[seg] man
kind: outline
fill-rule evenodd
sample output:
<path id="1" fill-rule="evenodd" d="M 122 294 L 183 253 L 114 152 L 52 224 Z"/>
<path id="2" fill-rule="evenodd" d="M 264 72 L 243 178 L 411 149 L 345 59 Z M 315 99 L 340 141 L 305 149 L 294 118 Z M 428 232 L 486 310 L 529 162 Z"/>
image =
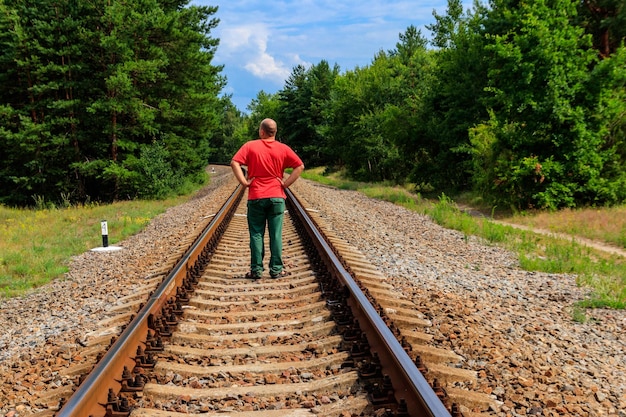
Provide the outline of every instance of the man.
<path id="1" fill-rule="evenodd" d="M 275 278 L 285 275 L 282 258 L 282 233 L 286 194 L 284 190 L 296 181 L 305 168 L 303 162 L 290 147 L 276 140 L 277 125 L 273 119 L 264 119 L 261 123 L 259 129 L 259 139 L 245 143 L 232 158 L 231 165 L 233 172 L 239 183 L 248 188 L 247 218 L 249 230 L 251 256 L 250 269 L 245 278 L 258 279 L 263 275 L 264 243 L 264 237 L 266 226 L 269 232 L 270 254 L 269 267 L 270 277 Z M 292 172 L 285 180 L 283 171 L 287 168 L 293 168 Z M 247 165 L 247 179 L 242 169 L 242 165 Z"/>

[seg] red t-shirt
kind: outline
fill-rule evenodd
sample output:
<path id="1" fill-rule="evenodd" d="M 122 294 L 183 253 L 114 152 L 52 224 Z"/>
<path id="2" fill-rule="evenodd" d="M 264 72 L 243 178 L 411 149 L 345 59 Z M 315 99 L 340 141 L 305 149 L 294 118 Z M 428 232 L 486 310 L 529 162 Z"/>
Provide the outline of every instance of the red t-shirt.
<path id="1" fill-rule="evenodd" d="M 298 156 L 288 145 L 277 141 L 265 141 L 261 139 L 257 139 L 246 143 L 239 149 L 232 159 L 242 165 L 246 165 L 248 169 L 247 177 L 252 180 L 248 192 L 248 199 L 252 200 L 264 198 L 287 198 L 280 181 L 286 168 L 295 168 L 303 164 L 302 160 Z"/>

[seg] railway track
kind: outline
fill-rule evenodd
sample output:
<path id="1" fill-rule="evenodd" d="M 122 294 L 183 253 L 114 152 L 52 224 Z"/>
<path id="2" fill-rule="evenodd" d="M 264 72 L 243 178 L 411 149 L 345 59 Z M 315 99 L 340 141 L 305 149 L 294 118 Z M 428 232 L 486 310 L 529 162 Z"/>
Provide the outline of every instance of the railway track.
<path id="1" fill-rule="evenodd" d="M 464 411 L 484 408 L 490 399 L 455 387 L 455 381 L 470 382 L 476 377 L 472 372 L 446 365 L 459 361 L 454 353 L 428 347 L 428 336 L 419 330 L 430 323 L 416 316 L 409 302 L 397 296 L 385 281 L 362 256 L 340 240 L 322 231 L 323 221 L 307 212 L 291 193 L 284 229 L 284 259 L 290 276 L 275 280 L 267 277 L 252 282 L 244 277 L 249 265 L 249 256 L 244 193 L 239 187 L 160 285 L 131 317 L 125 328 L 69 398 L 63 400 L 56 416 L 179 416 L 193 414 L 251 416 L 304 416 L 313 413 L 325 416 L 462 416 Z"/>

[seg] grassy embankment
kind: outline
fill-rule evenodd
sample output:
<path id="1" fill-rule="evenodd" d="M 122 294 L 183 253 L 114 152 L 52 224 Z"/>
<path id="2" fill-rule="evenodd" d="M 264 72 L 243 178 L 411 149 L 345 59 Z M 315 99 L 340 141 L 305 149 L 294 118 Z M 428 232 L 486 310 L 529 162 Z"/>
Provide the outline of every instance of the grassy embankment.
<path id="1" fill-rule="evenodd" d="M 322 168 L 305 171 L 304 177 L 322 183 L 344 189 L 356 190 L 369 197 L 392 202 L 406 208 L 429 216 L 442 226 L 460 231 L 467 237 L 472 235 L 481 237 L 488 243 L 504 247 L 517 254 L 522 268 L 532 271 L 575 274 L 578 285 L 592 288 L 592 297 L 575 305 L 574 318 L 581 321 L 585 319 L 584 308 L 593 307 L 626 308 L 626 258 L 590 248 L 571 239 L 564 239 L 519 229 L 493 221 L 488 217 L 472 216 L 460 210 L 455 202 L 444 195 L 435 201 L 425 199 L 401 187 L 391 187 L 384 184 L 360 183 L 343 179 L 340 174 L 323 175 Z M 600 209 L 569 210 L 553 213 L 535 213 L 499 215 L 498 220 L 539 228 L 553 232 L 591 239 L 622 248 L 626 248 L 626 206 L 616 208 Z"/>
<path id="2" fill-rule="evenodd" d="M 189 199 L 189 195 L 160 201 L 125 201 L 106 205 L 94 204 L 61 208 L 52 207 L 35 209 L 22 209 L 8 208 L 0 205 L 0 298 L 19 296 L 34 288 L 44 285 L 67 272 L 71 257 L 102 245 L 101 221 L 106 220 L 108 228 L 108 244 L 113 245 L 142 230 L 153 218 L 170 207 L 180 204 Z"/>
<path id="3" fill-rule="evenodd" d="M 172 206 L 180 204 L 187 200 L 188 196 L 160 201 L 141 201 L 121 202 L 109 205 L 96 205 L 28 210 L 0 207 L 0 298 L 20 295 L 63 275 L 71 257 L 102 244 L 100 220 L 108 220 L 109 243 L 114 244 L 139 231 L 154 217 Z M 584 307 L 626 308 L 626 259 L 587 247 L 570 240 L 565 240 L 521 230 L 494 222 L 489 219 L 471 216 L 461 211 L 453 201 L 444 196 L 435 201 L 422 198 L 404 188 L 347 181 L 337 174 L 324 176 L 321 169 L 306 170 L 304 177 L 339 188 L 356 190 L 372 198 L 386 200 L 431 217 L 442 226 L 462 231 L 466 236 L 475 235 L 482 237 L 490 244 L 502 246 L 518 254 L 521 267 L 529 270 L 576 274 L 578 285 L 591 287 L 594 295 L 576 306 L 574 319 L 584 320 Z M 626 207 L 609 209 L 570 210 L 557 213 L 544 213 L 511 216 L 499 219 L 608 242 L 622 247 L 626 246 Z"/>

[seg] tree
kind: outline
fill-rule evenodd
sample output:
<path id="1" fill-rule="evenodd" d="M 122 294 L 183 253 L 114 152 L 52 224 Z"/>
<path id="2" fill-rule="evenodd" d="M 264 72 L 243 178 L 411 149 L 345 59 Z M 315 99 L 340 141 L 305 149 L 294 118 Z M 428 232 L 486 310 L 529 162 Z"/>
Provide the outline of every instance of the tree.
<path id="1" fill-rule="evenodd" d="M 594 202 L 597 191 L 593 186 L 603 169 L 602 139 L 588 125 L 588 107 L 585 101 L 585 87 L 589 77 L 588 69 L 594 59 L 588 36 L 584 36 L 581 29 L 571 24 L 576 14 L 575 5 L 568 0 L 519 2 L 504 0 L 495 1 L 484 26 L 489 79 L 488 90 L 492 96 L 485 102 L 492 111 L 491 121 L 476 128 L 483 145 L 492 159 L 486 172 L 475 172 L 475 178 L 479 184 L 490 184 L 491 195 L 498 201 L 522 208 L 531 207 L 554 208 Z M 474 156 L 480 160 L 485 157 L 478 151 Z"/>
<path id="2" fill-rule="evenodd" d="M 282 137 L 299 155 L 308 166 L 315 166 L 324 165 L 329 159 L 327 152 L 326 138 L 321 134 L 325 121 L 325 109 L 331 94 L 335 80 L 339 73 L 339 67 L 336 65 L 331 69 L 327 61 L 322 61 L 307 70 L 301 65 L 296 66 L 287 80 L 283 89 L 278 92 L 278 98 L 281 103 L 277 120 L 283 132 Z"/>
<path id="3" fill-rule="evenodd" d="M 232 102 L 230 94 L 221 98 L 222 104 L 222 112 L 219 124 L 220 127 L 212 137 L 211 146 L 211 152 L 209 158 L 210 162 L 218 164 L 228 164 L 235 153 L 239 148 L 248 138 L 247 118 Z"/>
<path id="4" fill-rule="evenodd" d="M 375 181 L 389 179 L 393 161 L 398 161 L 399 153 L 391 137 L 384 132 L 384 126 L 388 126 L 385 120 L 388 115 L 385 110 L 394 111 L 390 106 L 393 101 L 393 95 L 397 90 L 389 57 L 386 52 L 380 51 L 370 66 L 351 71 L 336 82 L 337 90 L 333 95 L 329 119 L 330 126 L 327 130 L 329 145 L 335 152 L 335 158 L 343 163 L 355 179 L 366 181 Z"/>
<path id="5" fill-rule="evenodd" d="M 270 118 L 275 120 L 279 120 L 282 104 L 278 98 L 278 94 L 269 94 L 262 90 L 261 90 L 248 106 L 247 109 L 250 112 L 246 120 L 246 136 L 247 140 L 257 139 L 259 136 L 259 127 L 262 120 L 266 118 Z M 277 139 L 283 141 L 285 136 L 284 129 L 289 128 L 280 124 L 278 126 Z"/>
<path id="6" fill-rule="evenodd" d="M 590 126 L 602 139 L 600 150 L 603 157 L 603 169 L 593 180 L 592 186 L 596 193 L 593 201 L 598 204 L 611 204 L 622 203 L 626 201 L 626 61 L 626 47 L 622 46 L 614 51 L 610 57 L 602 60 L 591 72 L 587 88 L 590 103 L 588 107 L 592 110 Z"/>
<path id="7" fill-rule="evenodd" d="M 420 156 L 421 149 L 415 145 L 420 142 L 423 103 L 432 82 L 432 54 L 426 50 L 427 41 L 414 26 L 409 26 L 405 32 L 400 34 L 396 49 L 386 52 L 380 51 L 369 66 L 355 69 L 337 78 L 326 115 L 326 127 L 324 133 L 335 158 L 335 163 L 344 165 L 355 179 L 370 181 L 391 181 L 402 184 Z"/>
<path id="8" fill-rule="evenodd" d="M 462 3 L 458 0 L 449 0 L 446 14 L 442 16 L 433 11 L 435 23 L 426 27 L 434 33 L 432 43 L 435 48 L 431 82 L 419 116 L 422 124 L 422 133 L 415 136 L 414 147 L 420 150 L 420 157 L 416 160 L 410 179 L 427 190 L 431 188 L 454 191 L 468 189 L 471 184 L 471 148 L 468 130 L 477 123 L 487 118 L 487 111 L 484 104 L 485 90 L 487 83 L 487 69 L 484 57 L 484 42 L 480 29 L 485 16 L 485 8 L 476 3 L 472 12 L 463 10 Z"/>
<path id="9" fill-rule="evenodd" d="M 219 21 L 210 17 L 217 11 L 216 7 L 185 7 L 189 0 L 143 0 L 132 2 L 101 0 L 82 2 L 71 0 L 17 0 L 9 4 L 0 1 L 0 41 L 3 46 L 0 56 L 0 143 L 2 167 L 0 171 L 1 201 L 24 205 L 34 194 L 54 200 L 61 194 L 71 195 L 74 200 L 132 198 L 145 190 L 146 170 L 140 168 L 136 161 L 154 157 L 157 164 L 163 158 L 171 169 L 159 172 L 172 178 L 159 182 L 175 188 L 204 174 L 212 135 L 217 129 L 222 104 L 217 97 L 225 81 L 219 74 L 222 68 L 211 65 L 218 42 L 209 35 Z"/>
<path id="10" fill-rule="evenodd" d="M 80 137 L 78 126 L 83 106 L 79 92 L 82 87 L 81 78 L 89 74 L 80 63 L 80 47 L 79 24 L 74 16 L 84 12 L 81 5 L 42 1 L 28 1 L 20 0 L 8 5 L 0 1 L 0 21 L 2 50 L 0 54 L 0 129 L 0 166 L 0 187 L 3 191 L 0 201 L 26 205 L 33 196 L 47 196 L 52 189 L 58 194 L 68 194 L 73 190 L 68 181 L 74 176 L 66 169 L 80 154 Z"/>
<path id="11" fill-rule="evenodd" d="M 207 36 L 218 21 L 208 19 L 217 9 L 208 7 L 170 8 L 168 12 L 160 8 L 156 0 L 143 0 L 128 4 L 115 2 L 105 9 L 103 28 L 107 28 L 101 39 L 103 60 L 102 76 L 105 81 L 105 88 L 89 107 L 89 111 L 100 116 L 108 114 L 108 120 L 103 122 L 105 137 L 108 137 L 110 154 L 102 155 L 87 163 L 81 164 L 81 172 L 111 185 L 112 198 L 117 198 L 121 195 L 132 195 L 139 189 L 131 168 L 125 164 L 126 158 L 137 155 L 141 144 L 161 142 L 174 171 L 184 178 L 199 175 L 209 157 L 209 132 L 217 128 L 219 102 L 216 98 L 222 83 L 217 75 L 218 69 L 210 65 L 217 44 Z"/>
<path id="12" fill-rule="evenodd" d="M 622 0 L 583 0 L 578 3 L 578 15 L 575 22 L 584 28 L 587 33 L 592 35 L 594 47 L 602 57 L 607 57 L 614 53 L 626 39 L 626 9 Z"/>

